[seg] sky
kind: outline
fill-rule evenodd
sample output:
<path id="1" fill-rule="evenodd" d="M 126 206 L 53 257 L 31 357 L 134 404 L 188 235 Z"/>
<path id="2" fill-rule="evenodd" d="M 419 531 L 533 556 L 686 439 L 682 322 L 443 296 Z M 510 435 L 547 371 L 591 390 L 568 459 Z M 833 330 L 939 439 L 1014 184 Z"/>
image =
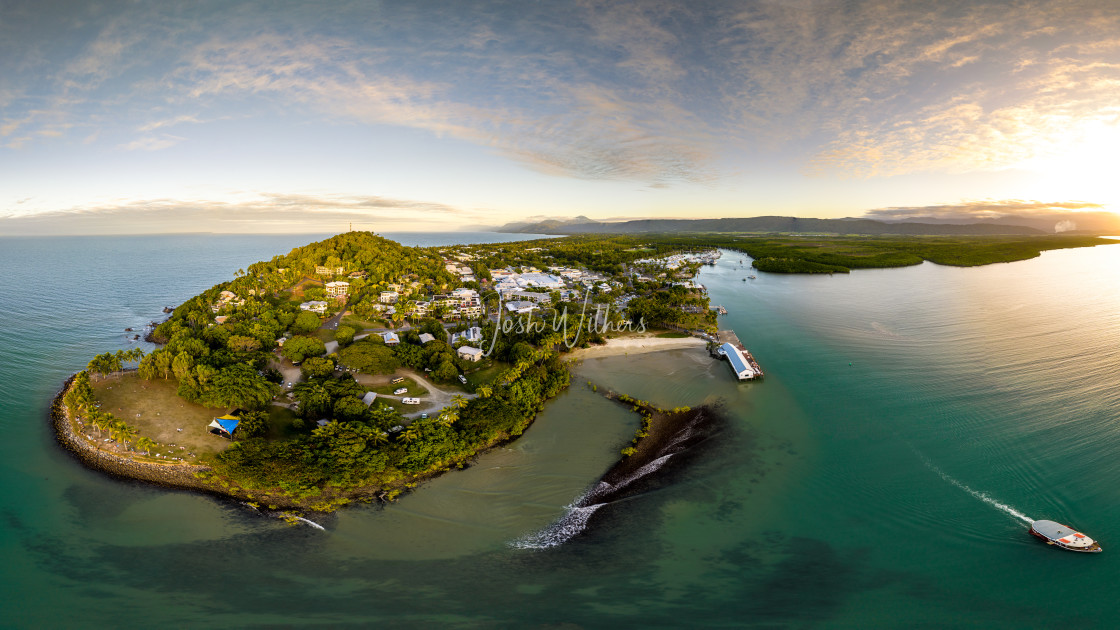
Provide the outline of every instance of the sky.
<path id="1" fill-rule="evenodd" d="M 1102 212 L 1120 212 L 1120 187 L 1111 185 L 1120 133 L 1120 1 L 917 2 L 909 0 L 575 1 L 191 2 L 0 0 L 0 235 L 195 232 L 290 232 L 452 230 L 582 215 L 599 220 L 760 216 L 976 219 L 1014 216 L 1068 217 L 1067 228 Z"/>

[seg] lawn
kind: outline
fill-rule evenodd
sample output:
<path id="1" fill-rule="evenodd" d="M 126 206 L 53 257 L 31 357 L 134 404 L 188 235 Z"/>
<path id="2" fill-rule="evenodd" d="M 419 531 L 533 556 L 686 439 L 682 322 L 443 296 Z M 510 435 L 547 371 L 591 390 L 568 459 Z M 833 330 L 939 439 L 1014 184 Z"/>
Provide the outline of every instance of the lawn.
<path id="1" fill-rule="evenodd" d="M 388 328 L 388 323 L 384 320 L 364 320 L 352 315 L 346 315 L 341 320 L 340 325 L 349 326 L 354 328 L 360 332 L 366 329 L 381 328 Z"/>
<path id="2" fill-rule="evenodd" d="M 491 385 L 495 381 L 499 374 L 511 366 L 504 363 L 494 361 L 491 359 L 485 359 L 481 366 L 467 371 L 466 376 L 471 390 L 481 386 Z"/>
<path id="3" fill-rule="evenodd" d="M 371 388 L 371 390 L 379 395 L 393 395 L 394 391 L 402 387 L 406 387 L 408 391 L 401 396 L 416 397 L 427 395 L 429 391 L 410 377 L 404 377 L 404 382 L 397 384 L 390 384 Z"/>
<path id="4" fill-rule="evenodd" d="M 656 335 L 657 338 L 686 338 L 692 336 L 688 333 L 675 331 L 671 331 L 667 332 L 663 332 Z"/>
<path id="5" fill-rule="evenodd" d="M 93 386 L 95 398 L 101 403 L 101 410 L 111 413 L 140 431 L 138 435 L 154 440 L 160 445 L 153 453 L 172 454 L 191 462 L 190 452 L 200 456 L 213 455 L 231 444 L 228 440 L 209 433 L 207 427 L 213 418 L 225 414 L 229 409 L 214 409 L 185 401 L 176 395 L 177 381 L 173 379 L 145 381 L 133 372 L 121 376 L 98 380 Z"/>

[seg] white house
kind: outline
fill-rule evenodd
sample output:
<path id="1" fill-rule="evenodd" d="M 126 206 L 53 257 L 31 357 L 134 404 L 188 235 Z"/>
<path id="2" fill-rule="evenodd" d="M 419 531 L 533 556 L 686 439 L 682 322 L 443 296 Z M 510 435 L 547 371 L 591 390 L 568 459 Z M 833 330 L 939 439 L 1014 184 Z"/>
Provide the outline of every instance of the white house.
<path id="1" fill-rule="evenodd" d="M 482 341 L 482 330 L 479 326 L 474 326 L 465 331 L 453 333 L 451 335 L 451 343 L 453 344 L 460 340 L 470 343 L 476 343 Z"/>
<path id="2" fill-rule="evenodd" d="M 386 345 L 396 345 L 400 343 L 398 335 L 394 332 L 385 332 L 381 333 L 378 333 L 382 338 Z"/>
<path id="3" fill-rule="evenodd" d="M 399 297 L 399 293 L 396 291 L 383 291 L 380 293 L 379 302 L 386 304 L 394 304 L 398 301 Z"/>
<path id="4" fill-rule="evenodd" d="M 483 355 L 483 351 L 479 348 L 464 346 L 458 349 L 457 353 L 460 358 L 474 362 L 479 361 Z"/>
<path id="5" fill-rule="evenodd" d="M 314 312 L 320 314 L 325 314 L 328 306 L 327 302 L 315 300 L 317 301 L 310 301 L 299 304 L 301 310 Z"/>
<path id="6" fill-rule="evenodd" d="M 435 340 L 434 336 L 428 333 L 420 333 L 419 338 L 421 344 L 425 344 Z"/>

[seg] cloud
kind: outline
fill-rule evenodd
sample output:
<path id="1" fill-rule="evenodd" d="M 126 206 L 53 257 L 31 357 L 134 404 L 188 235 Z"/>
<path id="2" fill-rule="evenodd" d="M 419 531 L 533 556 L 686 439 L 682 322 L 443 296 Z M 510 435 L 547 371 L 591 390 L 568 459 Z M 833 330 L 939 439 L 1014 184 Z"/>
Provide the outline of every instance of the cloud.
<path id="1" fill-rule="evenodd" d="M 1085 210 L 1097 210 L 1104 208 L 1102 204 L 1083 201 L 1044 202 L 1027 200 L 986 200 L 982 201 L 968 201 L 952 204 L 921 206 L 880 208 L 867 211 L 864 216 L 871 219 L 892 220 L 919 218 L 930 218 L 972 220 L 995 219 L 1011 216 L 1047 215 Z"/>
<path id="2" fill-rule="evenodd" d="M 1062 201 L 1012 200 L 979 200 L 940 205 L 880 208 L 867 211 L 863 218 L 890 221 L 905 221 L 955 223 L 989 222 L 1010 225 L 1020 225 L 1058 232 L 1074 230 L 1085 230 L 1103 232 L 1115 232 L 1120 229 L 1120 215 L 1101 210 L 1104 206 L 1098 203 L 1083 201 Z"/>
<path id="3" fill-rule="evenodd" d="M 128 151 L 142 150 L 143 151 L 156 151 L 172 147 L 184 140 L 185 138 L 168 134 L 164 134 L 159 136 L 146 136 L 132 141 L 123 145 L 122 148 Z"/>
<path id="4" fill-rule="evenodd" d="M 209 231 L 218 232 L 313 232 L 346 230 L 351 223 L 358 229 L 379 229 L 386 227 L 401 229 L 446 229 L 477 217 L 474 212 L 434 202 L 359 195 L 319 195 L 288 193 L 263 193 L 238 201 L 159 199 L 126 201 L 31 214 L 0 214 L 0 235 L 41 234 L 105 234 Z"/>

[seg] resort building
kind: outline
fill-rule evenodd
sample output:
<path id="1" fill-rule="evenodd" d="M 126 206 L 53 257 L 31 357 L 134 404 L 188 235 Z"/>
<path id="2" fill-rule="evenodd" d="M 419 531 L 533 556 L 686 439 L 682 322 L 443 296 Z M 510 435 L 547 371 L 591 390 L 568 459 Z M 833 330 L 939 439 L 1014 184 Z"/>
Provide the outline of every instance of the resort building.
<path id="1" fill-rule="evenodd" d="M 543 293 L 519 290 L 511 290 L 501 293 L 504 300 L 529 301 L 540 304 L 547 304 L 551 303 L 551 296 L 547 293 Z"/>
<path id="2" fill-rule="evenodd" d="M 532 312 L 534 310 L 538 310 L 538 307 L 535 303 L 527 301 L 512 301 L 506 303 L 506 309 L 512 313 L 523 314 Z"/>
<path id="3" fill-rule="evenodd" d="M 380 293 L 379 300 L 381 303 L 388 304 L 395 304 L 399 299 L 399 293 L 393 289 L 389 291 L 383 291 Z"/>
<path id="4" fill-rule="evenodd" d="M 341 275 L 345 273 L 344 267 L 338 267 L 316 266 L 315 271 L 316 275 L 325 276 Z"/>
<path id="5" fill-rule="evenodd" d="M 325 287 L 327 296 L 337 298 L 347 296 L 349 288 L 349 283 L 344 281 L 338 281 L 334 282 L 329 282 L 325 284 Z"/>

